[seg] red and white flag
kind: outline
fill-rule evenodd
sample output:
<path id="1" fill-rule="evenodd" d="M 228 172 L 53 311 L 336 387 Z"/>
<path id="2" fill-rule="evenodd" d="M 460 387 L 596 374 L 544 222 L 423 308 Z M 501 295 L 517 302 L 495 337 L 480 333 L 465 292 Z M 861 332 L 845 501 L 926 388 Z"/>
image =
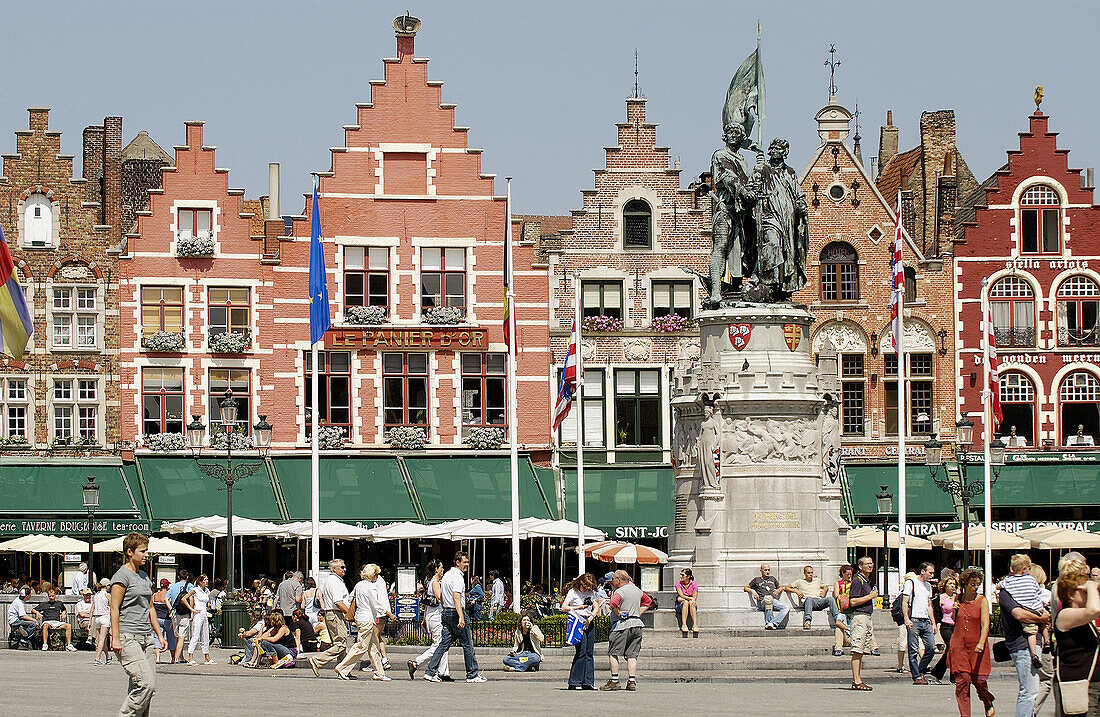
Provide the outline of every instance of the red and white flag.
<path id="1" fill-rule="evenodd" d="M 578 349 L 579 337 L 577 324 L 574 320 L 569 346 L 562 371 L 553 414 L 553 427 L 556 431 L 569 413 L 577 387 L 578 375 L 584 373 L 580 366 L 580 359 Z"/>
<path id="2" fill-rule="evenodd" d="M 902 251 L 903 239 L 901 194 L 899 190 L 896 217 L 896 226 L 892 262 L 892 278 L 891 317 L 892 345 L 894 349 L 898 350 L 901 344 L 901 339 L 903 316 L 903 301 L 905 285 L 902 257 Z"/>
<path id="3" fill-rule="evenodd" d="M 999 360 L 997 353 L 995 336 L 990 305 L 987 300 L 984 313 L 984 330 L 986 347 L 986 358 L 988 370 L 988 389 L 990 393 L 990 404 L 991 412 L 997 426 L 1002 422 L 1003 416 L 1000 398 Z"/>

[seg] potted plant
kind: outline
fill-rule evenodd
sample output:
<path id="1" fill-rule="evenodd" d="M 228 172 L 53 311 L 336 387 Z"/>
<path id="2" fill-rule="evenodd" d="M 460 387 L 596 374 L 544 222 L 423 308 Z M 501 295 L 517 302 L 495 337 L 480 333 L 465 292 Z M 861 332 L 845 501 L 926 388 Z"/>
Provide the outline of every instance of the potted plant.
<path id="1" fill-rule="evenodd" d="M 387 317 L 387 308 L 383 306 L 368 305 L 370 306 L 349 306 L 345 308 L 345 321 L 350 324 L 361 325 L 376 325 L 384 323 Z"/>
<path id="2" fill-rule="evenodd" d="M 661 333 L 675 333 L 688 331 L 694 328 L 694 320 L 674 313 L 662 315 L 654 318 L 649 327 L 650 330 Z"/>
<path id="3" fill-rule="evenodd" d="M 142 437 L 144 446 L 152 451 L 164 453 L 187 449 L 187 443 L 186 438 L 183 433 L 169 432 L 163 433 L 147 434 Z"/>
<path id="4" fill-rule="evenodd" d="M 245 353 L 251 346 L 251 337 L 249 332 L 222 332 L 211 334 L 208 340 L 208 346 L 211 353 L 234 354 Z"/>
<path id="5" fill-rule="evenodd" d="M 213 238 L 207 234 L 203 234 L 196 236 L 182 235 L 177 238 L 176 247 L 176 253 L 178 257 L 185 258 L 196 258 L 213 257 L 215 252 L 215 243 Z"/>
<path id="6" fill-rule="evenodd" d="M 586 332 L 615 332 L 622 331 L 624 327 L 623 319 L 605 315 L 585 316 L 582 321 L 582 329 Z"/>
<path id="7" fill-rule="evenodd" d="M 321 426 L 318 430 L 318 439 L 319 449 L 324 450 L 338 450 L 342 448 L 346 439 L 345 432 L 345 428 L 337 426 Z"/>

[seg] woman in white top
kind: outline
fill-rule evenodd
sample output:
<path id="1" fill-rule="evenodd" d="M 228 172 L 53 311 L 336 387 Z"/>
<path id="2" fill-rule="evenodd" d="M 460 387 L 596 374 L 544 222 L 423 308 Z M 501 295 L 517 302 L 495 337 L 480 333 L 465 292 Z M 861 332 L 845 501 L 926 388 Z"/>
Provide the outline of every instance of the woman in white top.
<path id="1" fill-rule="evenodd" d="M 312 626 L 316 629 L 320 620 L 320 608 L 318 600 L 318 590 L 315 579 L 311 577 L 305 580 L 305 589 L 303 595 L 302 607 Z"/>
<path id="2" fill-rule="evenodd" d="M 581 641 L 575 645 L 575 651 L 568 680 L 568 689 L 594 690 L 594 651 L 595 641 L 594 616 L 598 613 L 603 601 L 596 596 L 597 581 L 592 573 L 586 573 L 574 579 L 561 605 L 562 611 L 572 614 L 583 621 L 584 629 Z"/>
<path id="3" fill-rule="evenodd" d="M 415 672 L 420 665 L 429 661 L 442 640 L 442 599 L 441 580 L 444 573 L 444 566 L 441 561 L 434 559 L 427 564 L 426 576 L 429 580 L 425 593 L 421 599 L 421 604 L 425 625 L 432 638 L 432 644 L 422 653 L 414 659 L 406 661 L 411 679 L 415 679 Z M 440 662 L 438 674 L 443 681 L 450 681 L 448 657 L 445 652 Z"/>
<path id="4" fill-rule="evenodd" d="M 209 630 L 210 628 L 207 610 L 210 594 L 208 587 L 209 581 L 205 574 L 201 574 L 197 579 L 193 588 L 184 598 L 184 603 L 191 612 L 191 638 L 188 646 L 187 665 L 194 666 L 198 664 L 193 658 L 196 646 L 201 646 L 204 657 L 204 665 L 211 665 L 215 664 L 210 658 L 209 654 L 210 644 Z"/>
<path id="5" fill-rule="evenodd" d="M 109 663 L 111 659 L 107 641 L 110 628 L 110 595 L 107 589 L 109 580 L 101 580 L 97 587 L 97 591 L 92 597 L 92 627 L 95 631 L 96 639 L 95 659 L 93 664 L 100 665 Z"/>
<path id="6" fill-rule="evenodd" d="M 387 621 L 396 619 L 390 608 L 391 604 L 388 587 L 380 573 L 373 584 L 377 595 L 377 605 L 382 612 L 375 624 L 376 637 L 382 659 L 382 664 L 385 669 L 390 669 L 390 664 L 386 652 L 385 644 L 382 639 Z"/>

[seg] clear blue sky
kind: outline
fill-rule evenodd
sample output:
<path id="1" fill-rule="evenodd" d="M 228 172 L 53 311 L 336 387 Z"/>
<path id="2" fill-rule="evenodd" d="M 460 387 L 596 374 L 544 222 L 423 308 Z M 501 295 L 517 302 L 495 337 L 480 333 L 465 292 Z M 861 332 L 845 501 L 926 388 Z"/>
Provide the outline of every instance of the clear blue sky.
<path id="1" fill-rule="evenodd" d="M 1095 80 L 1100 14 L 1092 2 L 757 2 L 758 10 L 742 2 L 520 2 L 421 2 L 407 7 L 424 22 L 415 42 L 418 56 L 430 57 L 429 76 L 444 83 L 443 101 L 457 103 L 457 123 L 470 126 L 470 145 L 484 148 L 483 171 L 498 174 L 497 191 L 503 193 L 503 177 L 511 174 L 517 212 L 563 214 L 580 205 L 580 189 L 592 186 L 592 169 L 603 165 L 603 147 L 615 143 L 614 123 L 625 118 L 624 100 L 632 91 L 634 49 L 639 51 L 640 84 L 650 120 L 660 123 L 657 140 L 681 158 L 685 181 L 704 169 L 720 137 L 720 110 L 731 75 L 754 46 L 756 18 L 762 21 L 768 101 L 764 137 L 785 136 L 792 142 L 792 164 L 800 171 L 818 142 L 812 117 L 827 100 L 828 72 L 823 65 L 830 41 L 837 45 L 839 99 L 851 109 L 859 101 L 865 158 L 877 150 L 878 128 L 892 107 L 902 150 L 916 145 L 920 111 L 953 107 L 957 117 L 960 149 L 976 175 L 983 179 L 1001 164 L 1032 109 L 1033 86 L 1045 85 L 1044 109 L 1077 168 L 1100 164 L 1096 118 L 1100 113 L 1100 90 Z M 310 172 L 329 169 L 329 147 L 342 143 L 342 125 L 355 122 L 354 102 L 370 100 L 369 80 L 383 76 L 381 58 L 396 54 L 392 21 L 407 5 L 372 2 L 115 2 L 99 2 L 13 3 L 5 7 L 0 53 L 0 153 L 14 152 L 14 130 L 27 127 L 27 106 L 51 106 L 51 128 L 64 130 L 63 150 L 80 157 L 80 130 L 108 115 L 123 115 L 126 140 L 144 128 L 167 150 L 183 141 L 184 120 L 206 120 L 205 141 L 218 146 L 218 165 L 231 168 L 230 182 L 252 198 L 266 193 L 268 161 L 283 164 L 283 212 L 300 211 Z"/>

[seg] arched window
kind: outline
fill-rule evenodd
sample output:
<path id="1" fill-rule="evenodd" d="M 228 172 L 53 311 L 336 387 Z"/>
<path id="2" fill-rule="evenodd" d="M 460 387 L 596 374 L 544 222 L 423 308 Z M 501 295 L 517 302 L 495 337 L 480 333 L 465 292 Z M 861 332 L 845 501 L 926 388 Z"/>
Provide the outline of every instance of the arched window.
<path id="1" fill-rule="evenodd" d="M 643 200 L 636 199 L 627 202 L 623 209 L 623 247 L 628 248 L 643 248 L 647 249 L 651 247 L 651 238 L 652 212 L 648 203 Z"/>
<path id="2" fill-rule="evenodd" d="M 1059 394 L 1060 401 L 1059 406 L 1060 431 L 1063 447 L 1095 446 L 1096 435 L 1100 434 L 1100 381 L 1089 371 L 1075 371 L 1065 376 L 1061 384 Z"/>
<path id="3" fill-rule="evenodd" d="M 859 299 L 858 256 L 854 248 L 846 242 L 832 242 L 824 247 L 820 256 L 822 277 L 821 286 L 821 297 L 824 302 L 855 301 Z"/>
<path id="4" fill-rule="evenodd" d="M 1035 314 L 1034 293 L 1030 284 L 1018 276 L 1007 276 L 996 282 L 990 289 L 989 294 L 992 317 L 997 347 L 1035 347 Z"/>
<path id="5" fill-rule="evenodd" d="M 915 302 L 917 297 L 916 273 L 914 268 L 910 267 L 904 267 L 904 287 L 905 291 L 904 298 L 905 303 Z"/>
<path id="6" fill-rule="evenodd" d="M 1045 185 L 1035 185 L 1026 190 L 1020 199 L 1021 211 L 1021 224 L 1020 228 L 1021 244 L 1021 253 L 1033 253 L 1056 254 L 1061 252 L 1061 236 L 1060 203 L 1058 195 L 1052 187 Z"/>
<path id="7" fill-rule="evenodd" d="M 52 247 L 54 243 L 53 207 L 47 196 L 43 194 L 37 193 L 29 196 L 24 204 L 22 245 L 26 247 Z"/>
<path id="8" fill-rule="evenodd" d="M 1000 399 L 1003 417 L 1000 427 L 1005 442 L 1009 448 L 1035 447 L 1036 394 L 1034 384 L 1028 376 L 1019 372 L 1007 372 L 1000 377 Z"/>
<path id="9" fill-rule="evenodd" d="M 1057 293 L 1057 314 L 1058 346 L 1100 346 L 1100 286 L 1089 277 L 1079 275 L 1070 277 L 1059 286 Z"/>

